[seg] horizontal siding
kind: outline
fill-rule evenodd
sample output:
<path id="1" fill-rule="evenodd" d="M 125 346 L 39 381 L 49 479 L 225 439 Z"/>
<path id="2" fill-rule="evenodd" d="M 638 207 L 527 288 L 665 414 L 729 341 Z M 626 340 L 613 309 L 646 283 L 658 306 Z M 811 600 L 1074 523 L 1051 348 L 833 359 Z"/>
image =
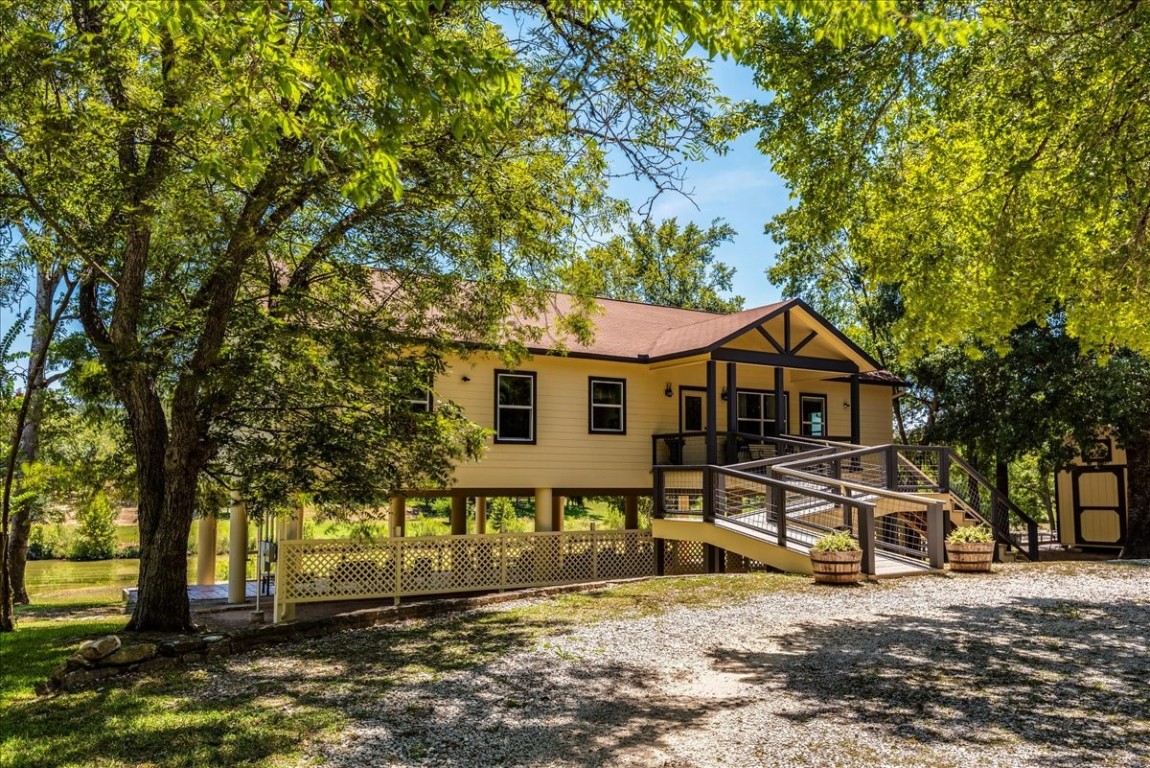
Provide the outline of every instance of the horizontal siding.
<path id="1" fill-rule="evenodd" d="M 585 489 L 644 488 L 651 486 L 651 435 L 677 431 L 680 386 L 706 386 L 706 363 L 662 367 L 572 358 L 538 356 L 521 362 L 518 370 L 536 373 L 537 401 L 536 444 L 489 444 L 483 460 L 459 466 L 453 484 L 463 488 L 581 488 Z M 455 401 L 475 423 L 494 429 L 495 370 L 506 367 L 493 354 L 450 360 L 447 372 L 434 383 L 437 399 Z M 588 379 L 591 375 L 627 380 L 626 435 L 592 434 L 588 432 Z M 849 383 L 810 379 L 811 372 L 787 371 L 785 381 L 790 397 L 790 424 L 798 426 L 799 392 L 828 395 L 828 423 L 832 435 L 850 434 Z M 863 386 L 861 390 L 863 404 L 862 427 L 864 440 L 873 443 L 890 442 L 891 427 L 890 388 Z M 740 365 L 737 370 L 739 387 L 773 390 L 775 369 Z M 726 402 L 717 402 L 719 432 L 727 428 Z M 717 364 L 718 390 L 726 385 L 726 364 Z M 668 399 L 663 392 L 669 382 L 674 395 Z"/>

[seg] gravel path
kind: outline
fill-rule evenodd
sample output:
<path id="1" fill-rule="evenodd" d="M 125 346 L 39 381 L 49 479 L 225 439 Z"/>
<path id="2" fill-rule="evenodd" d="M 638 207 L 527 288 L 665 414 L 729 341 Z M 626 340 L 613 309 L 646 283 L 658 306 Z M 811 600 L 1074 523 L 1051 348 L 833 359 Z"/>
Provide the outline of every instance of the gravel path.
<path id="1" fill-rule="evenodd" d="M 668 768 L 715 766 L 1044 766 L 1150 766 L 1150 569 L 1148 565 L 1072 564 L 1043 566 L 1005 565 L 993 576 L 922 577 L 845 589 L 803 588 L 770 593 L 730 607 L 670 610 L 660 616 L 582 625 L 570 634 L 517 644 L 513 627 L 474 629 L 476 645 L 504 643 L 508 651 L 487 664 L 454 668 L 442 658 L 389 684 L 368 660 L 373 654 L 400 653 L 410 638 L 400 626 L 324 638 L 245 668 L 252 681 L 289 680 L 347 712 L 351 725 L 337 743 L 315 746 L 314 761 L 337 766 L 661 766 Z M 430 622 L 421 631 L 447 630 L 447 622 Z"/>

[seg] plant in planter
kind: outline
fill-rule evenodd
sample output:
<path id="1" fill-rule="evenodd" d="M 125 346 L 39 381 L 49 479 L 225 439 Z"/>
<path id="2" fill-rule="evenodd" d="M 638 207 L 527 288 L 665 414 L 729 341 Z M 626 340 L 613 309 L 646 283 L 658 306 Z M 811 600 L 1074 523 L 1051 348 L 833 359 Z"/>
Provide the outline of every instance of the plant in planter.
<path id="1" fill-rule="evenodd" d="M 819 583 L 842 584 L 858 583 L 860 577 L 862 552 L 858 542 L 845 530 L 824 535 L 811 546 L 810 557 L 815 581 Z"/>
<path id="2" fill-rule="evenodd" d="M 951 570 L 961 572 L 990 572 L 993 559 L 995 544 L 992 532 L 987 526 L 966 526 L 955 528 L 947 537 L 946 548 Z"/>

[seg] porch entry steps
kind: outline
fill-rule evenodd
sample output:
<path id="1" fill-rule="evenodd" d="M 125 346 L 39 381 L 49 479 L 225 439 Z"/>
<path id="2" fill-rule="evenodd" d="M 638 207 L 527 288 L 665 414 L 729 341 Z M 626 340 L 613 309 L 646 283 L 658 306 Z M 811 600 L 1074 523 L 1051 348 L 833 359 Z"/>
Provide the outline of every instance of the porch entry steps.
<path id="1" fill-rule="evenodd" d="M 651 530 L 656 539 L 694 540 L 723 548 L 773 566 L 810 571 L 809 548 L 818 538 L 833 530 L 848 530 L 863 550 L 863 572 L 876 577 L 929 572 L 943 567 L 945 534 L 955 523 L 947 513 L 958 513 L 962 522 L 987 524 L 999 542 L 1033 560 L 1037 558 L 1037 524 L 948 447 L 936 446 L 862 446 L 809 439 L 772 437 L 727 433 L 718 438 L 739 447 L 726 455 L 746 455 L 751 441 L 759 458 L 725 465 L 664 463 L 655 465 L 655 505 Z M 1029 526 L 1025 543 L 1009 529 L 1012 514 Z M 661 441 L 675 443 L 667 436 L 657 436 Z"/>

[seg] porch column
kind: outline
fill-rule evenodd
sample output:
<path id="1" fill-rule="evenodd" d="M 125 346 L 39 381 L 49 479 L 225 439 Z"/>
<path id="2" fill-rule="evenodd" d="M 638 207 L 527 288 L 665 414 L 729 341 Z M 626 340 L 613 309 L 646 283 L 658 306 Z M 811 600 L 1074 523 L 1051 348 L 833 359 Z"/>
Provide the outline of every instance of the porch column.
<path id="1" fill-rule="evenodd" d="M 406 505 L 404 497 L 397 495 L 391 497 L 389 501 L 389 515 L 388 519 L 389 529 L 389 536 L 396 537 L 401 537 L 405 536 L 406 521 Z"/>
<path id="2" fill-rule="evenodd" d="M 475 532 L 478 534 L 486 534 L 486 497 L 479 496 L 475 498 Z"/>
<path id="3" fill-rule="evenodd" d="M 774 376 L 775 398 L 775 420 L 777 432 L 781 436 L 788 432 L 787 414 L 784 384 L 784 369 L 780 366 L 776 366 Z"/>
<path id="4" fill-rule="evenodd" d="M 717 401 L 718 397 L 717 380 L 717 363 L 713 360 L 707 360 L 706 365 L 707 411 L 707 463 L 713 465 L 718 463 L 717 426 Z"/>
<path id="5" fill-rule="evenodd" d="M 727 413 L 727 430 L 730 434 L 727 441 L 727 462 L 732 464 L 738 462 L 738 441 L 732 435 L 738 431 L 737 417 L 737 382 L 736 363 L 730 362 L 726 363 L 728 399 L 726 403 Z"/>
<path id="6" fill-rule="evenodd" d="M 452 535 L 462 535 L 467 533 L 466 526 L 467 520 L 466 515 L 467 497 L 463 496 L 451 496 L 451 515 L 450 522 Z"/>
<path id="7" fill-rule="evenodd" d="M 861 409 L 860 386 L 860 378 L 859 374 L 852 374 L 850 377 L 851 443 L 855 445 L 861 445 Z"/>
<path id="8" fill-rule="evenodd" d="M 624 497 L 624 528 L 627 530 L 635 530 L 639 528 L 638 509 L 638 497 L 632 494 Z"/>
<path id="9" fill-rule="evenodd" d="M 535 532 L 544 532 L 553 530 L 552 509 L 552 489 L 548 488 L 535 488 Z"/>
<path id="10" fill-rule="evenodd" d="M 230 507 L 229 542 L 228 600 L 229 604 L 239 604 L 246 602 L 246 572 L 248 549 L 248 517 L 246 503 L 237 496 L 233 495 Z"/>
<path id="11" fill-rule="evenodd" d="M 281 545 L 278 550 L 276 589 L 273 611 L 273 622 L 294 620 L 296 616 L 296 607 L 295 603 L 287 604 L 280 602 L 280 594 L 281 576 L 288 571 L 298 569 L 298 562 L 293 564 L 291 569 L 285 560 L 286 556 Z M 302 538 L 304 515 L 304 509 L 303 505 L 297 505 L 289 516 L 279 517 L 276 521 L 277 534 L 276 539 L 279 543 L 286 540 L 297 540 Z"/>
<path id="12" fill-rule="evenodd" d="M 556 495 L 552 499 L 552 526 L 551 530 L 556 531 L 564 531 L 564 516 L 567 497 Z"/>
<path id="13" fill-rule="evenodd" d="M 197 539 L 197 585 L 208 586 L 215 584 L 217 533 L 218 517 L 214 515 L 201 515 L 198 522 Z"/>

